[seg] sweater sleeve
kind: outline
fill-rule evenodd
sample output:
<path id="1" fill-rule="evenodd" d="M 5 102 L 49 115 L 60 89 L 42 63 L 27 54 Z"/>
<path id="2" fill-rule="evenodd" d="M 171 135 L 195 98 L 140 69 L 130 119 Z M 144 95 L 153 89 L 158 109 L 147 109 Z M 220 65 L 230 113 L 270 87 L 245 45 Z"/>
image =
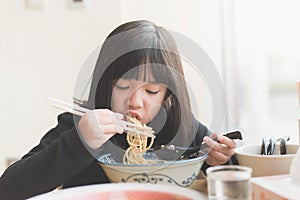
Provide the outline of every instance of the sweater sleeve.
<path id="1" fill-rule="evenodd" d="M 65 113 L 58 116 L 58 125 L 47 133 L 41 140 L 40 143 L 18 161 L 6 169 L 0 179 L 0 199 L 24 199 L 32 196 L 50 191 L 65 183 L 78 172 L 93 162 L 94 158 L 85 147 L 82 143 L 74 125 L 73 115 L 69 113 Z"/>

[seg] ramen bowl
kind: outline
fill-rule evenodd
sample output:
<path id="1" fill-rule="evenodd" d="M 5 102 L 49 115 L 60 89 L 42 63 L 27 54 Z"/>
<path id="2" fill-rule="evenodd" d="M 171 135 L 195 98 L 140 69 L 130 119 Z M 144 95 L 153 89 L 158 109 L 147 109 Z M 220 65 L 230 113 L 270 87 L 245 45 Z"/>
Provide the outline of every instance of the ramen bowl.
<path id="1" fill-rule="evenodd" d="M 183 187 L 188 187 L 197 177 L 206 158 L 207 158 L 207 154 L 201 154 L 197 157 L 188 159 L 171 161 L 163 161 L 159 160 L 153 164 L 125 164 L 117 158 L 112 154 L 106 154 L 99 157 L 98 158 L 99 163 L 103 169 L 109 179 L 113 183 L 123 183 L 132 182 L 141 183 L 164 184 L 168 184 L 175 185 Z M 147 155 L 146 153 L 145 159 L 153 159 L 152 155 Z"/>
<path id="2" fill-rule="evenodd" d="M 239 147 L 235 150 L 236 155 L 238 161 L 240 165 L 250 167 L 253 169 L 252 176 L 254 177 L 263 176 L 267 176 L 283 174 L 288 174 L 289 172 L 290 166 L 299 146 L 298 144 L 287 144 L 286 147 L 287 154 L 283 155 L 260 155 L 261 153 L 261 145 L 257 144 L 258 145 L 247 145 Z"/>

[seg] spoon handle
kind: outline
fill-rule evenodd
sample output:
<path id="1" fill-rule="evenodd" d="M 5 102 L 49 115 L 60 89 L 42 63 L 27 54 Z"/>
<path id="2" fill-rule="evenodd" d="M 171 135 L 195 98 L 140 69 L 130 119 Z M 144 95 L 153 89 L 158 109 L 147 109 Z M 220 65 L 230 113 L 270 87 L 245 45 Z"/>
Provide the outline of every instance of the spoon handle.
<path id="1" fill-rule="evenodd" d="M 236 130 L 237 131 L 232 131 L 225 134 L 224 136 L 225 136 L 231 139 L 238 139 L 242 140 L 242 135 L 240 131 Z"/>

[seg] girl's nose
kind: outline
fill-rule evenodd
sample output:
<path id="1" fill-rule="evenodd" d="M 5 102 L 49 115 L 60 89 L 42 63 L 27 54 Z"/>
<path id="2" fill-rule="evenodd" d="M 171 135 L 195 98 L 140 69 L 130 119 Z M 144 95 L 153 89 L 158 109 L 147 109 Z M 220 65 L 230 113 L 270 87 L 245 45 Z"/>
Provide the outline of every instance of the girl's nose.
<path id="1" fill-rule="evenodd" d="M 129 107 L 135 108 L 139 108 L 143 107 L 143 95 L 141 90 L 137 90 L 133 92 L 129 99 L 129 103 L 128 101 Z"/>

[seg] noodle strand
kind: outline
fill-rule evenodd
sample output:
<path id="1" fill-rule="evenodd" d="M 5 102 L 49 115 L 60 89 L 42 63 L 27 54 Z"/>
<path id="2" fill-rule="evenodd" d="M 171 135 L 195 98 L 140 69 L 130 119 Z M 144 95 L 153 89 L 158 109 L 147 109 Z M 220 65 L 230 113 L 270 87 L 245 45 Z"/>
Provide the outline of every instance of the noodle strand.
<path id="1" fill-rule="evenodd" d="M 126 116 L 127 121 L 136 124 L 134 125 L 138 125 L 138 129 L 132 129 L 135 130 L 141 131 L 151 136 L 142 135 L 133 131 L 129 131 L 128 130 L 126 139 L 129 145 L 129 146 L 125 152 L 123 159 L 123 163 L 126 164 L 148 164 L 152 162 L 145 160 L 142 156 L 146 151 L 150 149 L 154 142 L 155 135 L 153 135 L 153 131 L 152 128 L 145 125 L 146 124 L 142 125 L 142 123 L 134 117 L 132 116 Z M 150 138 L 150 142 L 148 146 L 148 143 L 148 138 Z"/>

